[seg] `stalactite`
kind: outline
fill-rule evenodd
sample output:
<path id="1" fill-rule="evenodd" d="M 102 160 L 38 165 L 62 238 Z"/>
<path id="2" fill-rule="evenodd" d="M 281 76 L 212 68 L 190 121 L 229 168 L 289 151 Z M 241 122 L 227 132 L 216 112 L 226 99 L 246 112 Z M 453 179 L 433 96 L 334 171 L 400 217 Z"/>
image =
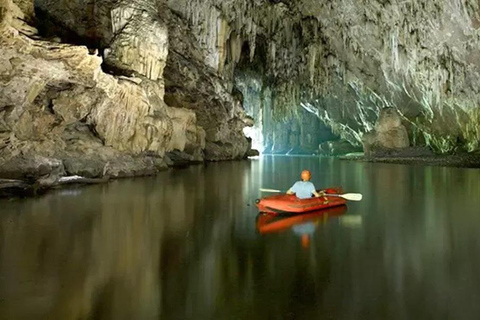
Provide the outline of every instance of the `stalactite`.
<path id="1" fill-rule="evenodd" d="M 456 119 L 463 110 L 475 110 L 480 102 L 480 94 L 471 89 L 477 86 L 476 74 L 480 74 L 472 52 L 480 51 L 480 36 L 472 25 L 480 20 L 478 12 L 479 4 L 473 0 L 431 1 L 426 0 L 395 2 L 364 1 L 360 4 L 353 1 L 327 2 L 318 2 L 311 8 L 303 8 L 299 11 L 291 10 L 296 5 L 274 4 L 264 0 L 246 1 L 193 0 L 187 2 L 186 16 L 207 53 L 208 64 L 215 67 L 219 73 L 230 72 L 240 60 L 242 42 L 248 42 L 251 61 L 255 57 L 259 36 L 266 41 L 267 55 L 265 63 L 265 76 L 274 78 L 272 90 L 274 94 L 274 114 L 279 117 L 290 115 L 300 108 L 302 103 L 310 103 L 317 109 L 316 98 L 340 102 L 342 92 L 353 84 L 356 89 L 355 98 L 348 100 L 350 113 L 347 120 L 335 117 L 329 117 L 331 125 L 336 121 L 351 121 L 346 126 L 358 134 L 347 134 L 359 143 L 362 133 L 373 128 L 379 108 L 387 106 L 403 111 L 413 104 L 416 109 L 411 114 L 423 114 L 424 124 L 416 129 L 434 149 L 441 151 L 450 150 L 453 138 L 438 139 L 439 133 L 432 128 L 447 125 L 439 120 L 447 114 L 453 114 Z M 479 117 L 474 117 L 466 123 L 457 120 L 447 123 L 467 141 L 469 151 L 473 150 L 480 140 L 474 129 Z M 223 19 L 233 32 L 227 38 L 223 32 L 211 33 L 212 25 L 218 23 L 218 19 Z M 226 47 L 229 46 L 231 65 L 229 70 L 223 70 L 221 61 Z M 214 17 L 207 18 L 209 12 L 217 12 Z M 451 36 L 448 28 L 455 30 L 455 36 Z M 333 106 L 326 113 L 335 114 Z M 359 88 L 359 82 L 363 82 L 365 87 Z M 368 110 L 372 104 L 376 106 L 373 110 Z M 415 123 L 415 118 L 405 120 Z"/>

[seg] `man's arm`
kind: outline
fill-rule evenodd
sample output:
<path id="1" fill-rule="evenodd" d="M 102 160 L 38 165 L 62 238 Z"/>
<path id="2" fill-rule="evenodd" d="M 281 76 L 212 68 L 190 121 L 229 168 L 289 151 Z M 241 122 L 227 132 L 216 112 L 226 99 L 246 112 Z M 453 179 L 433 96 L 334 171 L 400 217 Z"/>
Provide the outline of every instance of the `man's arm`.
<path id="1" fill-rule="evenodd" d="M 296 189 L 297 183 L 295 183 L 286 193 L 290 195 L 292 195 L 296 193 Z"/>
<path id="2" fill-rule="evenodd" d="M 314 186 L 313 185 L 313 189 L 312 194 L 316 197 L 321 197 L 325 196 L 325 192 L 323 191 L 317 192 Z"/>
<path id="3" fill-rule="evenodd" d="M 325 192 L 323 191 L 318 192 L 315 190 L 311 193 L 313 193 L 315 197 L 321 197 L 325 196 Z"/>

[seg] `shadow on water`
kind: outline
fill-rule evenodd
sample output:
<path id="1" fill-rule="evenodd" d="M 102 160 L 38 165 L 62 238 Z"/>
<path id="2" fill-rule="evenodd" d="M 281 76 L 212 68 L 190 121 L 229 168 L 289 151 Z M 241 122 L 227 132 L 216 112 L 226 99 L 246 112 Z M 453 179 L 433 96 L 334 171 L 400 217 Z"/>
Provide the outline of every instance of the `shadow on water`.
<path id="1" fill-rule="evenodd" d="M 109 184 L 77 189 L 59 190 L 39 198 L 0 202 L 0 319 L 8 319 L 349 319 L 475 319 L 480 312 L 479 299 L 480 235 L 477 230 L 480 223 L 480 170 L 362 163 L 311 157 L 264 157 L 253 161 L 218 163 L 161 173 L 158 177 L 115 181 Z M 316 187 L 342 186 L 346 192 L 363 192 L 364 200 L 358 203 L 350 202 L 347 211 L 298 217 L 271 217 L 259 215 L 253 201 L 260 196 L 259 188 L 288 189 L 304 168 L 311 169 Z"/>

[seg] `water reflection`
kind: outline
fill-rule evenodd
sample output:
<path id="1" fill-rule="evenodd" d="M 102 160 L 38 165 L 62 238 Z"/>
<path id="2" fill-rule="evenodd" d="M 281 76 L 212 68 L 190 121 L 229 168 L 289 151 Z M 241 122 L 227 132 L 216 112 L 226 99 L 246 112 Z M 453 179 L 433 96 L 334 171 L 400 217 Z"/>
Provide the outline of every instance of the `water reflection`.
<path id="1" fill-rule="evenodd" d="M 1 220 L 0 291 L 1 319 L 147 319 L 156 318 L 159 314 L 160 291 L 159 284 L 159 263 L 162 228 L 158 213 L 160 201 L 143 195 L 149 192 L 147 185 L 136 185 L 132 189 L 132 182 L 126 181 L 120 183 L 113 183 L 107 187 L 98 186 L 80 189 L 75 192 L 57 192 L 40 198 L 3 203 Z M 111 197 L 116 194 L 123 194 L 123 197 Z"/>
<path id="2" fill-rule="evenodd" d="M 58 191 L 39 198 L 0 202 L 0 319 L 307 319 L 320 318 L 343 319 L 475 319 L 480 311 L 476 300 L 480 296 L 479 277 L 480 259 L 475 253 L 480 249 L 479 216 L 480 170 L 375 164 L 306 157 L 264 157 L 259 160 L 212 164 L 163 173 L 159 177 L 116 181 L 108 185 Z M 341 186 L 348 192 L 361 192 L 365 196 L 362 202 L 348 204 L 348 212 L 300 216 L 296 219 L 259 216 L 254 204 L 260 188 L 287 189 L 305 167 L 312 171 L 314 183 L 319 187 Z"/>
<path id="3" fill-rule="evenodd" d="M 260 234 L 279 233 L 291 230 L 293 233 L 301 238 L 301 243 L 304 248 L 308 248 L 310 245 L 310 240 L 321 224 L 325 224 L 330 218 L 338 217 L 346 213 L 347 207 L 343 205 L 341 206 L 298 215 L 294 215 L 286 214 L 287 215 L 260 212 L 257 218 L 256 226 Z"/>

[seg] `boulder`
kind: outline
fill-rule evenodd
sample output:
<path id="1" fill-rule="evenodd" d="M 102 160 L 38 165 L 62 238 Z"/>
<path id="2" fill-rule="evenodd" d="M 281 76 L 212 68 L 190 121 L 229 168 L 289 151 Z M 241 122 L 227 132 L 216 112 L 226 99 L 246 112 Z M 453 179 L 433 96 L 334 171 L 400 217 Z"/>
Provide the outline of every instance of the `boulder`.
<path id="1" fill-rule="evenodd" d="M 191 155 L 193 161 L 202 161 L 202 151 L 205 147 L 205 142 L 206 134 L 204 129 L 197 124 L 196 114 L 191 110 L 184 108 L 179 108 L 167 107 L 167 114 L 172 121 L 173 128 L 172 137 L 167 148 L 169 150 L 176 150 Z"/>
<path id="2" fill-rule="evenodd" d="M 260 155 L 259 151 L 255 149 L 251 149 L 247 152 L 246 157 L 255 157 Z"/>
<path id="3" fill-rule="evenodd" d="M 98 157 L 83 157 L 77 157 L 75 158 L 69 157 L 63 160 L 66 172 L 68 176 L 79 176 L 87 178 L 98 178 L 103 176 L 105 166 L 108 162 Z"/>
<path id="4" fill-rule="evenodd" d="M 374 130 L 363 135 L 362 140 L 365 156 L 372 156 L 384 153 L 401 150 L 409 147 L 410 143 L 406 127 L 402 124 L 400 116 L 396 110 L 392 108 L 385 108 L 380 113 L 380 115 Z"/>
<path id="5" fill-rule="evenodd" d="M 343 155 L 359 151 L 362 148 L 355 146 L 354 146 L 349 142 L 345 140 L 336 140 L 334 141 L 328 141 L 323 143 L 319 145 L 319 153 L 325 155 L 330 155 L 334 156 Z"/>
<path id="6" fill-rule="evenodd" d="M 65 174 L 65 170 L 62 161 L 58 159 L 44 157 L 37 155 L 18 155 L 6 160 L 0 160 L 0 178 L 7 179 L 12 179 L 28 181 L 30 183 L 38 182 L 41 184 L 52 184 Z"/>
<path id="7" fill-rule="evenodd" d="M 104 169 L 103 175 L 108 177 L 115 178 L 121 178 L 139 176 L 147 176 L 154 175 L 160 171 L 168 168 L 164 160 L 160 158 L 156 157 L 139 157 L 123 156 L 108 162 L 105 166 Z"/>

